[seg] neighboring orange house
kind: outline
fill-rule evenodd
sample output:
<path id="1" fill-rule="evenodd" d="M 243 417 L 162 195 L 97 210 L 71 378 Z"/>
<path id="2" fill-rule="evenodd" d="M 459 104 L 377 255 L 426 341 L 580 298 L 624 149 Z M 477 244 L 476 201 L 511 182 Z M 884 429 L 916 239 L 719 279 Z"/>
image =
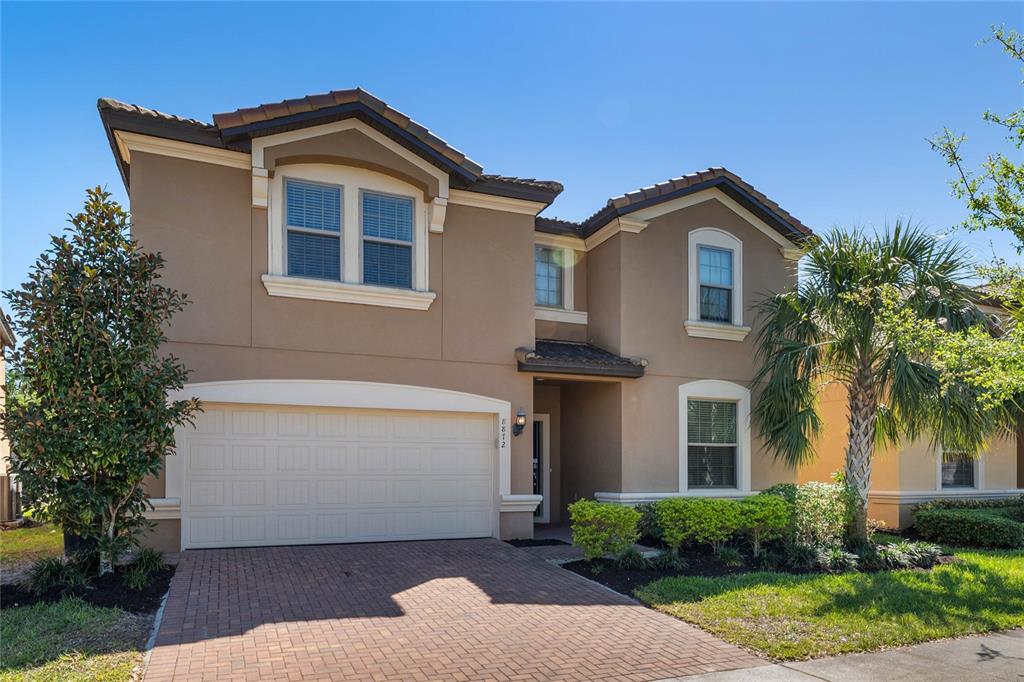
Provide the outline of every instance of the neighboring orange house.
<path id="1" fill-rule="evenodd" d="M 99 113 L 130 197 L 134 238 L 167 258 L 165 282 L 188 293 L 192 303 L 170 326 L 167 346 L 194 372 L 184 394 L 201 398 L 206 408 L 193 429 L 184 429 L 161 477 L 148 482 L 158 532 L 151 542 L 167 549 L 462 537 L 531 537 L 534 523 L 565 521 L 564 506 L 584 496 L 627 504 L 681 495 L 737 497 L 805 475 L 775 462 L 750 429 L 750 383 L 756 371 L 752 309 L 762 292 L 793 287 L 801 245 L 812 231 L 740 177 L 722 168 L 707 169 L 615 197 L 581 223 L 540 217 L 562 191 L 561 183 L 494 175 L 420 124 L 360 89 L 316 95 L 214 115 L 212 124 L 100 99 Z M 989 469 L 987 479 L 1008 489 L 1013 466 Z"/>

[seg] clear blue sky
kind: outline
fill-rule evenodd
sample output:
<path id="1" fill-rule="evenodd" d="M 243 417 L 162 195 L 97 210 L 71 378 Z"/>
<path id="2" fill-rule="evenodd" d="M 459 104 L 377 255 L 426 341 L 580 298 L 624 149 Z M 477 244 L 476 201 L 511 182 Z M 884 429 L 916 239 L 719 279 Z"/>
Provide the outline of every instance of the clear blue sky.
<path id="1" fill-rule="evenodd" d="M 708 166 L 722 165 L 738 173 L 812 227 L 883 225 L 902 214 L 944 233 L 964 215 L 945 184 L 950 172 L 924 141 L 945 124 L 971 133 L 970 159 L 1004 145 L 998 133 L 979 121 L 983 109 L 1008 112 L 1021 105 L 1020 71 L 994 45 L 978 46 L 994 22 L 1024 28 L 1024 3 L 911 4 L 379 4 L 21 4 L 2 2 L 2 287 L 14 287 L 68 213 L 79 208 L 85 186 L 106 185 L 122 201 L 126 197 L 95 109 L 95 100 L 102 95 L 207 121 L 214 112 L 359 85 L 416 119 L 485 166 L 485 171 L 560 180 L 567 189 L 546 215 L 582 219 L 614 195 Z M 983 256 L 1012 253 L 1006 236 L 982 234 L 963 237 Z"/>

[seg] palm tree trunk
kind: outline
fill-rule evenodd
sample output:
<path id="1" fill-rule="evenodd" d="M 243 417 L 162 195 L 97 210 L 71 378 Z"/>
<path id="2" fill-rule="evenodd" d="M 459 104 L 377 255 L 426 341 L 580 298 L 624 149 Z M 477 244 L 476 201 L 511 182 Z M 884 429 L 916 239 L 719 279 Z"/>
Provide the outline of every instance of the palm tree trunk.
<path id="1" fill-rule="evenodd" d="M 852 487 L 856 494 L 854 502 L 854 515 L 851 526 L 851 539 L 867 541 L 867 512 L 875 434 L 875 426 L 877 411 L 877 398 L 870 371 L 862 370 L 854 378 L 849 391 L 849 434 L 845 468 L 846 481 Z"/>

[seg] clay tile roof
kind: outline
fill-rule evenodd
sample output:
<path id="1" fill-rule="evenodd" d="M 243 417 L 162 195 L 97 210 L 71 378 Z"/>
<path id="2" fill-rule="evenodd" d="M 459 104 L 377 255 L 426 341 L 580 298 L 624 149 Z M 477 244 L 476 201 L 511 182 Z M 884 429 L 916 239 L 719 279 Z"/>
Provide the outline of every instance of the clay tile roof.
<path id="1" fill-rule="evenodd" d="M 558 234 L 582 237 L 583 225 L 577 222 L 550 217 L 542 217 L 538 216 L 535 220 L 535 227 L 537 231 L 553 234 Z"/>
<path id="2" fill-rule="evenodd" d="M 97 103 L 98 108 L 101 110 L 119 111 L 148 117 L 161 120 L 185 124 L 206 130 L 211 130 L 216 127 L 211 124 L 194 119 L 185 118 L 132 104 L 125 103 L 115 99 L 109 98 L 100 98 Z"/>
<path id="3" fill-rule="evenodd" d="M 565 187 L 557 181 L 545 180 L 540 180 L 532 178 L 524 178 L 492 174 L 484 174 L 480 177 L 487 181 L 518 185 L 528 187 L 550 191 L 556 193 L 561 193 Z"/>
<path id="4" fill-rule="evenodd" d="M 647 364 L 645 360 L 623 357 L 588 343 L 545 339 L 536 339 L 535 349 L 523 348 L 517 349 L 516 354 L 519 371 L 628 377 L 635 378 L 643 376 Z"/>
<path id="5" fill-rule="evenodd" d="M 372 110 L 473 175 L 480 175 L 483 170 L 481 166 L 406 115 L 390 107 L 384 102 L 361 88 L 357 88 L 307 96 L 302 98 L 261 105 L 213 115 L 214 123 L 222 130 L 271 120 L 291 115 L 324 109 L 344 104 L 358 102 Z"/>
<path id="6" fill-rule="evenodd" d="M 583 221 L 585 234 L 591 234 L 615 217 L 630 212 L 630 207 L 640 208 L 637 204 L 645 201 L 645 206 L 662 198 L 667 200 L 690 189 L 696 189 L 704 183 L 730 183 L 749 196 L 766 210 L 774 214 L 797 234 L 791 236 L 809 236 L 813 234 L 812 230 L 736 174 L 722 167 L 714 167 L 700 171 L 691 173 L 614 197 L 608 200 L 605 206 Z"/>

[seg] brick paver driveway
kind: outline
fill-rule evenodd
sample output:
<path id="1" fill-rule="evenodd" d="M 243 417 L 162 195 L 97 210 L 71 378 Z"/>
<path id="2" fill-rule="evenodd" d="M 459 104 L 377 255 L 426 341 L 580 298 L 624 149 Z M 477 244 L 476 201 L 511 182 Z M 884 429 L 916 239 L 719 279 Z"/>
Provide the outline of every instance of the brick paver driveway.
<path id="1" fill-rule="evenodd" d="M 146 674 L 146 682 L 177 680 L 647 680 L 760 665 L 765 662 L 698 629 L 647 608 L 556 566 L 495 540 L 446 541 L 191 551 L 183 554 L 171 586 L 156 643 Z"/>

